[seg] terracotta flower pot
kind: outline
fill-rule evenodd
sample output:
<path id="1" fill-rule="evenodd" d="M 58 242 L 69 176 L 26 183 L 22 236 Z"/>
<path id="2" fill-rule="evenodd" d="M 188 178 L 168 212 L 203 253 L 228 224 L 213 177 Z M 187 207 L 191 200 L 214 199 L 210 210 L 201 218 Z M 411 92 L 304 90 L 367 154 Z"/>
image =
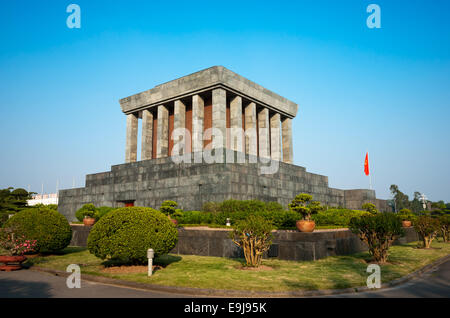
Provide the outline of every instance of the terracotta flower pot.
<path id="1" fill-rule="evenodd" d="M 83 224 L 86 226 L 90 226 L 94 225 L 95 222 L 95 218 L 85 217 L 83 220 Z"/>
<path id="2" fill-rule="evenodd" d="M 300 220 L 296 222 L 296 226 L 297 228 L 300 232 L 313 232 L 315 228 L 315 222 L 313 221 Z"/>
<path id="3" fill-rule="evenodd" d="M 9 271 L 18 270 L 22 268 L 21 263 L 28 259 L 24 256 L 0 256 L 0 264 L 4 264 L 5 265 L 0 265 L 0 270 L 7 271 Z"/>
<path id="4" fill-rule="evenodd" d="M 402 226 L 405 227 L 411 227 L 411 221 L 407 220 L 403 220 L 402 222 Z"/>
<path id="5" fill-rule="evenodd" d="M 170 220 L 174 225 L 178 225 L 178 221 L 175 219 L 169 218 Z"/>

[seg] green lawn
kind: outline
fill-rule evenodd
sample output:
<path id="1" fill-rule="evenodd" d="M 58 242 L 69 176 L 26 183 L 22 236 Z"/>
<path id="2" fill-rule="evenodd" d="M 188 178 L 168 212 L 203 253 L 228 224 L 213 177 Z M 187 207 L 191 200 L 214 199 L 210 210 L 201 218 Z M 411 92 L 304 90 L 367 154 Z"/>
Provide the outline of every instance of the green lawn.
<path id="1" fill-rule="evenodd" d="M 193 227 L 200 227 L 219 228 L 223 228 L 232 229 L 232 228 L 225 225 L 209 224 L 203 223 L 201 224 L 179 224 L 179 227 L 184 227 L 188 228 Z M 348 227 L 336 225 L 316 225 L 315 230 L 322 229 L 337 229 L 346 228 Z M 297 228 L 295 227 L 291 227 L 287 228 L 283 228 L 280 230 L 297 230 Z"/>
<path id="2" fill-rule="evenodd" d="M 31 258 L 28 262 L 37 266 L 64 271 L 69 264 L 80 264 L 83 273 L 88 274 L 98 275 L 132 281 L 171 286 L 258 291 L 282 291 L 328 289 L 333 289 L 364 286 L 369 275 L 366 271 L 369 253 L 362 253 L 346 256 L 337 256 L 315 261 L 305 261 L 301 262 L 270 259 L 262 261 L 264 265 L 273 269 L 258 271 L 242 270 L 242 260 L 225 258 L 181 255 L 167 255 L 155 260 L 155 263 L 165 265 L 163 269 L 155 271 L 153 277 L 147 277 L 147 273 L 113 274 L 104 272 L 105 263 L 89 253 L 86 249 L 75 247 L 69 247 L 59 255 Z M 393 246 L 390 250 L 389 264 L 382 266 L 382 281 L 387 282 L 406 275 L 450 253 L 450 244 L 435 241 L 429 250 L 417 248 L 418 242 L 403 245 Z"/>

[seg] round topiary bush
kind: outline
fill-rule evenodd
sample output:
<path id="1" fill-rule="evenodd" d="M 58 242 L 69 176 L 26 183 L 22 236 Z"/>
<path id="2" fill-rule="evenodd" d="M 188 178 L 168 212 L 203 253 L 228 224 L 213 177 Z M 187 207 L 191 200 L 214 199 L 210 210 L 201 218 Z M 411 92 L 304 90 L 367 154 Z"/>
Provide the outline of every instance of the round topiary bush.
<path id="1" fill-rule="evenodd" d="M 54 252 L 63 249 L 69 245 L 72 237 L 72 230 L 66 218 L 56 210 L 43 206 L 26 209 L 14 215 L 4 224 L 3 228 L 11 228 L 16 235 L 24 236 L 27 240 L 36 240 L 37 244 L 36 251 L 43 253 Z"/>
<path id="2" fill-rule="evenodd" d="M 95 218 L 97 213 L 97 210 L 94 204 L 91 203 L 83 205 L 80 209 L 78 209 L 75 214 L 75 215 L 77 219 L 82 223 L 85 216 L 93 218 Z"/>
<path id="3" fill-rule="evenodd" d="M 88 248 L 91 253 L 102 259 L 120 260 L 122 262 L 130 264 L 143 264 L 147 262 L 147 250 L 151 247 L 154 251 L 156 257 L 167 253 L 174 248 L 178 240 L 178 232 L 173 223 L 169 220 L 167 216 L 160 212 L 151 208 L 139 207 L 127 207 L 113 210 L 100 219 L 92 228 L 88 237 Z"/>

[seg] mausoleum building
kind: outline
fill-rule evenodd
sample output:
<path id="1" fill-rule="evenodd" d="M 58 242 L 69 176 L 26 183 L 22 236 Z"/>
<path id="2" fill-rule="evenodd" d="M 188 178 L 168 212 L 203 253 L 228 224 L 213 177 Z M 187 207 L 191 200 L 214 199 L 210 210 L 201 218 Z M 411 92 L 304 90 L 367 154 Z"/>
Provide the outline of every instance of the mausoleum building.
<path id="1" fill-rule="evenodd" d="M 382 211 L 387 209 L 386 201 L 376 199 L 374 190 L 341 190 L 328 187 L 328 177 L 307 172 L 305 168 L 293 164 L 292 119 L 297 115 L 298 105 L 283 97 L 221 66 L 216 66 L 157 86 L 149 90 L 121 99 L 121 108 L 126 117 L 125 164 L 112 166 L 111 171 L 87 175 L 84 188 L 61 190 L 59 194 L 59 210 L 71 220 L 75 220 L 75 211 L 86 203 L 116 207 L 134 205 L 158 208 L 164 200 L 176 200 L 184 210 L 199 210 L 205 202 L 214 201 L 218 202 L 228 199 L 255 199 L 278 202 L 286 206 L 299 192 L 309 193 L 324 204 L 359 209 L 364 202 L 374 202 Z M 141 154 L 138 160 L 138 137 L 141 133 Z M 137 130 L 141 119 L 141 132 Z"/>

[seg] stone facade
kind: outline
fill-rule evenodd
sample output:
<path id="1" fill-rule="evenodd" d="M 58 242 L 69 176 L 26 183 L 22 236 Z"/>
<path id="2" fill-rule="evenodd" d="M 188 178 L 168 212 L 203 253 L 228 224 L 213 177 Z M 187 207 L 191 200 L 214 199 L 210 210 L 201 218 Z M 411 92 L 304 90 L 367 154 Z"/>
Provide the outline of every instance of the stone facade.
<path id="1" fill-rule="evenodd" d="M 322 259 L 329 256 L 342 255 L 348 255 L 367 250 L 367 246 L 361 242 L 359 238 L 348 230 L 344 229 L 339 229 L 335 230 L 317 230 L 312 233 L 303 233 L 295 231 L 275 231 L 273 242 L 268 252 L 263 256 L 285 260 L 305 261 Z M 228 235 L 228 229 L 218 229 L 180 228 L 178 231 L 178 243 L 171 252 L 175 254 L 188 255 L 243 258 L 243 251 L 232 242 Z M 75 246 L 86 246 L 90 227 L 76 225 L 72 225 L 72 230 L 73 236 L 70 245 Z M 403 244 L 418 240 L 418 236 L 413 227 L 405 229 L 405 236 L 397 240 L 394 244 Z"/>
<path id="2" fill-rule="evenodd" d="M 222 148 L 214 151 L 217 160 L 224 163 L 194 163 L 195 153 L 190 154 L 193 163 L 174 163 L 172 158 L 168 157 L 112 166 L 111 171 L 87 175 L 85 188 L 60 190 L 59 197 L 59 211 L 65 215 L 70 221 L 75 221 L 75 211 L 88 202 L 98 206 L 122 207 L 127 203 L 132 203 L 137 206 L 144 206 L 159 208 L 164 200 L 174 200 L 179 203 L 180 208 L 187 210 L 198 210 L 202 208 L 203 203 L 212 201 L 219 202 L 231 198 L 240 200 L 255 199 L 278 202 L 285 206 L 298 194 L 303 192 L 312 194 L 314 199 L 331 206 L 339 206 L 360 209 L 363 202 L 371 202 L 375 204 L 382 210 L 387 210 L 386 201 L 376 199 L 374 190 L 343 190 L 328 187 L 328 177 L 307 172 L 305 168 L 287 163 L 279 162 L 278 172 L 271 174 L 261 174 L 262 168 L 267 167 L 270 163 L 265 164 L 258 162 L 250 164 L 252 156 Z M 245 163 L 226 163 L 233 157 L 235 162 L 241 156 L 245 158 Z M 222 158 L 218 155 L 221 151 Z"/>

